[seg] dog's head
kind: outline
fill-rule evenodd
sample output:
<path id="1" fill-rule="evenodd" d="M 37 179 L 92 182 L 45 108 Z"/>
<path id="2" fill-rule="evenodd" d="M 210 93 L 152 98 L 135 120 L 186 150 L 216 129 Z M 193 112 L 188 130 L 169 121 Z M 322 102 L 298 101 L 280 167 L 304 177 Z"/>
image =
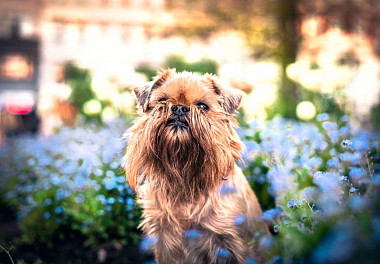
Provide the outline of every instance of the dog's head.
<path id="1" fill-rule="evenodd" d="M 241 143 L 233 127 L 236 122 L 233 115 L 240 104 L 243 93 L 238 90 L 221 86 L 215 76 L 209 75 L 200 76 L 196 74 L 187 72 L 177 73 L 173 70 L 167 70 L 145 85 L 133 88 L 142 112 L 141 116 L 130 130 L 129 144 L 127 150 L 125 167 L 129 183 L 134 186 L 143 179 L 163 181 L 167 180 L 170 185 L 189 186 L 192 193 L 198 188 L 205 188 L 213 186 L 229 173 L 233 167 L 235 160 L 240 158 Z"/>

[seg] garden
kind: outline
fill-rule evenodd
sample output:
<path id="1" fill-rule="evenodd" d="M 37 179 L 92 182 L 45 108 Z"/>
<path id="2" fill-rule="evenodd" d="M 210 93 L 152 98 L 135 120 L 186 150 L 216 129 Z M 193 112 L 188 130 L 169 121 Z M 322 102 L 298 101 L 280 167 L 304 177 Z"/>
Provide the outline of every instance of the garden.
<path id="1" fill-rule="evenodd" d="M 380 189 L 379 158 L 380 149 L 379 140 L 373 133 L 352 129 L 348 116 L 344 115 L 337 121 L 333 121 L 328 113 L 321 113 L 311 122 L 303 123 L 278 117 L 268 121 L 242 122 L 238 132 L 246 147 L 243 153 L 243 160 L 240 164 L 257 195 L 263 208 L 263 218 L 270 227 L 272 235 L 255 234 L 256 245 L 270 256 L 268 263 L 374 263 L 379 259 L 380 229 L 379 193 Z M 10 243 L 2 237 L 1 263 L 10 263 L 10 258 L 19 263 L 88 263 L 88 261 L 114 263 L 135 263 L 152 260 L 149 254 L 150 241 L 141 240 L 141 234 L 137 227 L 140 220 L 140 210 L 134 199 L 135 195 L 126 182 L 121 166 L 126 141 L 122 136 L 130 121 L 124 117 L 102 125 L 82 118 L 74 128 L 65 127 L 49 138 L 34 135 L 12 138 L 1 150 L 1 205 L 4 213 L 6 208 L 16 219 L 22 236 Z M 65 241 L 75 241 L 74 245 L 65 245 Z M 243 219 L 236 219 L 237 225 Z"/>
<path id="2" fill-rule="evenodd" d="M 180 0 L 166 2 L 169 10 L 184 9 L 190 19 L 161 34 L 187 39 L 200 37 L 203 41 L 215 31 L 236 30 L 244 33 L 246 44 L 252 51 L 247 63 L 223 62 L 207 57 L 189 60 L 188 54 L 171 53 L 158 65 L 143 61 L 122 72 L 93 71 L 70 60 L 61 65 L 62 71 L 55 87 L 41 97 L 48 107 L 38 109 L 42 122 L 54 121 L 47 126 L 49 133 L 19 134 L 8 136 L 5 142 L 0 142 L 0 263 L 137 263 L 155 264 L 151 248 L 156 240 L 144 237 L 138 227 L 141 220 L 141 209 L 136 202 L 136 194 L 126 182 L 123 157 L 128 141 L 125 133 L 136 117 L 136 101 L 131 88 L 134 84 L 152 80 L 159 69 L 176 68 L 177 72 L 186 71 L 215 74 L 244 91 L 246 95 L 236 116 L 239 125 L 237 131 L 243 143 L 242 158 L 238 163 L 256 194 L 263 211 L 261 218 L 269 225 L 270 235 L 255 232 L 250 243 L 265 254 L 266 264 L 279 264 L 378 263 L 380 259 L 380 96 L 379 90 L 380 54 L 379 44 L 375 37 L 379 27 L 366 31 L 362 28 L 378 20 L 378 11 L 364 1 L 317 1 L 315 5 L 309 1 L 236 1 L 224 0 L 218 1 Z M 150 41 L 159 35 L 154 29 L 144 28 Z M 247 220 L 241 215 L 234 220 L 235 225 L 242 225 Z M 235 190 L 220 188 L 221 194 Z M 370 42 L 362 41 L 365 34 L 369 35 Z M 356 16 L 357 9 L 368 16 Z M 258 263 L 253 259 L 246 259 L 247 264 Z M 100 23 L 104 32 L 109 23 Z"/>

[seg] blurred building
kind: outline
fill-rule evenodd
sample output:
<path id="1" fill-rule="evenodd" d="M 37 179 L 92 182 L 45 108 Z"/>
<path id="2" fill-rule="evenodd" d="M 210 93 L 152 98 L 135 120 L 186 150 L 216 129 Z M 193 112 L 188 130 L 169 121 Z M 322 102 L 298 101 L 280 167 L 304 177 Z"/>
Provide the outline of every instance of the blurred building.
<path id="1" fill-rule="evenodd" d="M 220 63 L 231 61 L 246 61 L 249 56 L 249 51 L 245 44 L 242 36 L 235 32 L 226 32 L 214 35 L 206 39 L 188 40 L 171 34 L 171 29 L 181 18 L 178 13 L 169 12 L 165 8 L 165 0 L 1 0 L 0 5 L 0 39 L 14 39 L 14 29 L 19 28 L 18 39 L 22 41 L 34 41 L 26 49 L 32 46 L 37 48 L 37 57 L 32 61 L 28 58 L 12 57 L 11 65 L 16 65 L 17 71 L 16 75 L 33 74 L 33 88 L 24 86 L 25 90 L 39 91 L 41 102 L 67 99 L 68 92 L 62 93 L 62 66 L 71 61 L 82 67 L 90 69 L 93 74 L 111 72 L 120 75 L 126 75 L 142 62 L 159 67 L 167 55 L 175 53 L 185 54 L 187 60 L 194 61 L 207 57 L 215 59 Z M 50 107 L 39 104 L 42 116 Z M 7 86 L 10 90 L 14 91 L 13 87 Z"/>
<path id="2" fill-rule="evenodd" d="M 1 1 L 0 4 L 0 144 L 6 132 L 12 131 L 16 132 L 25 131 L 32 131 L 37 129 L 38 123 L 34 110 L 38 93 L 39 57 L 40 44 L 37 32 L 40 13 L 39 1 L 35 0 L 27 1 Z"/>

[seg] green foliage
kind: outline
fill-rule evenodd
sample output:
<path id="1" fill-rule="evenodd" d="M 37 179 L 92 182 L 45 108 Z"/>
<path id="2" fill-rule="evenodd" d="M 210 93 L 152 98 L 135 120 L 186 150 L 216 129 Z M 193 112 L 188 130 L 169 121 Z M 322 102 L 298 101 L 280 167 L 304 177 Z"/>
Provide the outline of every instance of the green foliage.
<path id="1" fill-rule="evenodd" d="M 96 97 L 91 87 L 92 80 L 90 71 L 79 67 L 73 63 L 69 62 L 64 67 L 64 79 L 65 83 L 69 85 L 72 90 L 69 99 L 72 102 L 76 105 L 83 115 L 83 105 L 88 101 L 92 99 L 97 98 Z"/>
<path id="2" fill-rule="evenodd" d="M 157 72 L 162 69 L 175 68 L 177 72 L 187 71 L 194 72 L 202 74 L 208 73 L 212 74 L 216 74 L 218 69 L 218 65 L 214 60 L 205 58 L 195 62 L 191 63 L 187 62 L 183 56 L 176 54 L 171 54 L 166 57 L 165 60 L 160 68 L 156 68 L 148 64 L 144 63 L 140 64 L 135 70 L 140 73 L 144 74 L 150 80 L 157 75 Z"/>
<path id="3" fill-rule="evenodd" d="M 192 63 L 186 62 L 185 58 L 184 57 L 180 55 L 173 54 L 168 56 L 163 64 L 163 68 L 176 68 L 177 72 L 186 71 L 195 72 L 203 74 L 208 73 L 212 74 L 216 74 L 217 72 L 217 64 L 214 60 L 208 59 L 203 59 L 197 62 Z"/>
<path id="4" fill-rule="evenodd" d="M 261 129 L 248 130 L 243 134 L 248 148 L 244 171 L 256 194 L 264 211 L 263 218 L 269 225 L 274 234 L 271 239 L 265 236 L 257 236 L 261 250 L 270 250 L 273 259 L 268 263 L 273 263 L 274 259 L 288 263 L 356 263 L 358 258 L 365 262 L 374 260 L 380 257 L 373 245 L 378 245 L 377 221 L 379 214 L 378 184 L 379 174 L 372 167 L 379 162 L 376 154 L 380 151 L 378 141 L 372 142 L 365 134 L 353 135 L 346 115 L 337 123 L 331 121 L 337 118 L 324 113 L 317 116 L 315 124 L 301 125 L 295 122 L 284 122 L 280 117 L 270 121 Z M 248 143 L 253 140 L 258 144 Z"/>
<path id="5" fill-rule="evenodd" d="M 141 64 L 137 66 L 135 70 L 136 72 L 144 74 L 147 78 L 149 80 L 150 80 L 157 75 L 157 69 L 154 68 L 154 67 L 147 63 L 141 63 Z"/>
<path id="6" fill-rule="evenodd" d="M 379 97 L 379 102 L 371 108 L 370 115 L 370 119 L 373 125 L 376 130 L 380 130 L 380 99 Z"/>
<path id="7" fill-rule="evenodd" d="M 316 112 L 319 113 L 330 113 L 330 118 L 335 121 L 338 122 L 345 113 L 343 108 L 342 110 L 342 106 L 337 103 L 336 98 L 340 98 L 343 96 L 338 94 L 340 92 L 338 91 L 334 94 L 329 94 L 311 91 L 306 89 L 301 89 L 302 93 L 302 97 L 304 101 L 305 100 L 312 102 L 316 108 Z"/>
<path id="8" fill-rule="evenodd" d="M 91 87 L 92 78 L 91 77 L 91 73 L 88 69 L 84 69 L 79 67 L 73 63 L 71 61 L 65 65 L 64 70 L 64 80 L 66 84 L 70 86 L 71 92 L 69 99 L 78 109 L 83 116 L 88 120 L 96 120 L 101 122 L 101 115 L 100 117 L 101 112 L 94 114 L 89 115 L 84 112 L 83 107 L 85 103 L 92 99 L 96 99 L 96 96 L 93 91 Z"/>
<path id="9" fill-rule="evenodd" d="M 14 249 L 12 245 L 9 249 L 7 249 L 3 246 L 0 244 L 0 252 L 1 254 L 3 250 L 8 256 L 11 263 L 14 264 L 13 258 L 12 257 L 10 253 L 11 250 Z"/>
<path id="10" fill-rule="evenodd" d="M 5 173 L 1 171 L 4 178 L 0 188 L 7 193 L 2 201 L 17 212 L 18 219 L 22 232 L 22 241 L 28 244 L 37 244 L 51 246 L 59 239 L 71 239 L 75 237 L 84 237 L 86 246 L 95 247 L 108 243 L 137 243 L 140 233 L 137 229 L 140 219 L 140 209 L 135 202 L 135 195 L 125 180 L 125 176 L 120 169 L 120 155 L 123 145 L 120 141 L 120 136 L 125 129 L 124 120 L 120 126 L 113 124 L 112 128 L 100 128 L 90 124 L 85 124 L 75 129 L 63 129 L 53 137 L 48 138 L 56 143 L 43 143 L 38 139 L 31 139 L 28 143 L 14 142 L 11 149 L 5 157 L 0 155 L 1 164 L 6 164 L 7 169 Z M 87 152 L 90 148 L 98 150 L 92 153 Z M 84 152 L 78 155 L 79 150 Z M 28 146 L 26 150 L 24 143 Z"/>
<path id="11" fill-rule="evenodd" d="M 58 239 L 67 239 L 78 234 L 82 235 L 87 238 L 84 245 L 93 247 L 112 242 L 125 244 L 130 243 L 137 243 L 139 238 L 139 232 L 136 230 L 140 220 L 140 209 L 129 202 L 136 198 L 131 195 L 122 195 L 116 190 L 107 190 L 104 186 L 99 190 L 89 188 L 82 191 L 77 191 L 62 199 L 57 198 L 59 189 L 54 186 L 47 190 L 40 189 L 35 192 L 33 199 L 36 205 L 21 222 L 20 225 L 23 232 L 23 241 L 30 244 L 39 243 L 52 246 L 52 243 Z M 97 177 L 93 175 L 90 177 L 101 184 L 105 176 Z M 125 207 L 129 207 L 128 211 Z"/>

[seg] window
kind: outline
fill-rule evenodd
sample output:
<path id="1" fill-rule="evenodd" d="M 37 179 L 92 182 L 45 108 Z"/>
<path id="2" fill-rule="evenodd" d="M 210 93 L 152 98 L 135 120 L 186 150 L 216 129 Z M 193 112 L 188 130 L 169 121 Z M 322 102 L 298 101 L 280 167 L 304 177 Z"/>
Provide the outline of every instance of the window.
<path id="1" fill-rule="evenodd" d="M 100 0 L 101 5 L 104 6 L 109 6 L 110 4 L 110 0 Z"/>
<path id="2" fill-rule="evenodd" d="M 77 4 L 82 6 L 87 4 L 87 0 L 76 0 Z"/>
<path id="3" fill-rule="evenodd" d="M 54 4 L 61 5 L 66 4 L 64 3 L 68 0 L 52 0 L 53 5 Z"/>
<path id="4" fill-rule="evenodd" d="M 130 3 L 130 0 L 121 0 L 121 6 L 124 7 L 129 7 Z"/>
<path id="5" fill-rule="evenodd" d="M 78 43 L 80 44 L 84 44 L 85 40 L 85 34 L 86 26 L 86 22 L 84 21 L 79 21 L 78 24 L 79 38 Z"/>
<path id="6" fill-rule="evenodd" d="M 11 54 L 3 56 L 0 60 L 0 78 L 4 80 L 26 80 L 28 81 L 32 79 L 33 75 L 33 65 L 31 59 L 24 55 L 20 54 Z"/>
<path id="7" fill-rule="evenodd" d="M 124 24 L 123 26 L 122 24 L 122 33 L 121 37 L 122 39 L 122 43 L 126 44 L 126 42 L 127 44 L 130 38 L 130 31 L 128 25 Z"/>
<path id="8" fill-rule="evenodd" d="M 54 41 L 56 45 L 62 44 L 64 40 L 65 28 L 65 23 L 61 22 L 56 22 L 55 25 L 55 32 Z"/>

